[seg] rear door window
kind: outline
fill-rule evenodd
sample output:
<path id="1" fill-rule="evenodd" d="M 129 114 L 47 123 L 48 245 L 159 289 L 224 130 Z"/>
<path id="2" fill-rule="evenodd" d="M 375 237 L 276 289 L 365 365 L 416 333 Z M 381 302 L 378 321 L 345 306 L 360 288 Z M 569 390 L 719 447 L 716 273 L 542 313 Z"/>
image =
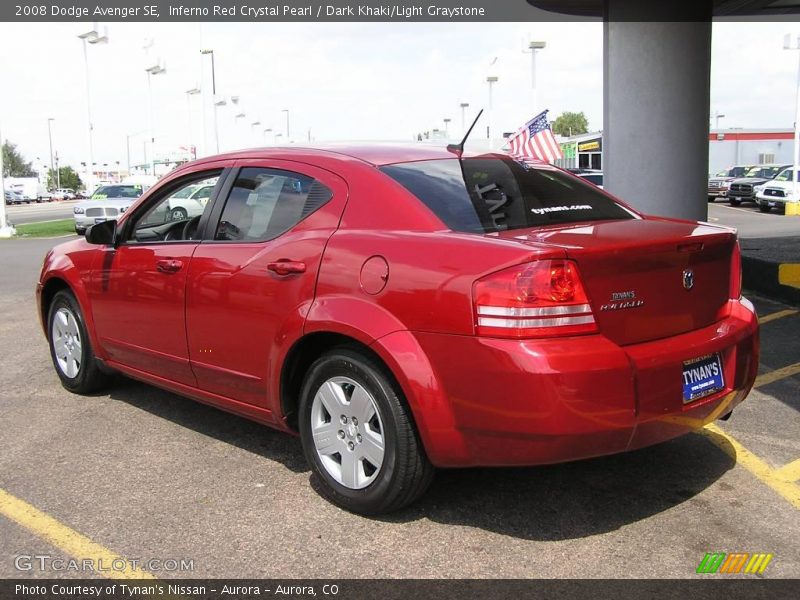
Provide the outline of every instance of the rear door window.
<path id="1" fill-rule="evenodd" d="M 243 241 L 256 242 L 274 239 L 288 230 L 329 201 L 332 197 L 332 191 L 311 177 L 298 173 L 275 169 L 249 167 L 241 169 L 228 197 L 214 236 L 215 241 Z"/>
<path id="2" fill-rule="evenodd" d="M 592 185 L 552 168 L 535 166 L 508 158 L 480 157 L 479 158 L 430 160 L 382 166 L 382 171 L 397 181 L 418 198 L 453 231 L 488 233 L 546 225 L 604 220 L 633 219 L 636 215 L 600 192 Z"/>

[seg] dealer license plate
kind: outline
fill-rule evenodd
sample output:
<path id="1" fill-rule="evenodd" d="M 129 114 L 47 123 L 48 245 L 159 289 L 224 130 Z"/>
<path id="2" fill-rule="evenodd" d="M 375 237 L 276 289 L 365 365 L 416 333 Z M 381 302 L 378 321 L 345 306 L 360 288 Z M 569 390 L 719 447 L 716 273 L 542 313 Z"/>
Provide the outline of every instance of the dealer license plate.
<path id="1" fill-rule="evenodd" d="M 100 217 L 102 218 L 95 218 L 94 220 L 95 224 L 98 224 L 106 221 L 108 219 Z"/>
<path id="2" fill-rule="evenodd" d="M 717 392 L 724 388 L 724 376 L 719 353 L 715 353 L 683 362 L 683 402 L 688 403 Z"/>

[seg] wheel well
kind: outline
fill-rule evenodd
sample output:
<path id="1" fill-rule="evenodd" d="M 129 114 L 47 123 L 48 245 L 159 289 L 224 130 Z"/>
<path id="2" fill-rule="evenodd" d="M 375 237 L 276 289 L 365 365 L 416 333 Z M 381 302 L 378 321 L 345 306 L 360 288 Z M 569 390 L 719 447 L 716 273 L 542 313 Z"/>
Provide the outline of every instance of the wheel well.
<path id="1" fill-rule="evenodd" d="M 340 334 L 328 332 L 320 332 L 310 334 L 300 339 L 290 350 L 283 364 L 281 371 L 281 384 L 280 388 L 282 413 L 287 423 L 296 432 L 298 428 L 297 417 L 301 390 L 305 374 L 314 362 L 327 351 L 339 347 L 346 347 L 360 352 L 372 358 L 385 368 L 388 375 L 394 378 L 390 370 L 376 353 L 366 345 L 353 338 Z"/>
<path id="2" fill-rule="evenodd" d="M 64 280 L 57 278 L 52 278 L 46 282 L 42 290 L 41 297 L 41 306 L 42 322 L 44 325 L 45 334 L 49 340 L 49 334 L 47 324 L 47 320 L 51 303 L 56 293 L 62 290 L 72 290 Z"/>

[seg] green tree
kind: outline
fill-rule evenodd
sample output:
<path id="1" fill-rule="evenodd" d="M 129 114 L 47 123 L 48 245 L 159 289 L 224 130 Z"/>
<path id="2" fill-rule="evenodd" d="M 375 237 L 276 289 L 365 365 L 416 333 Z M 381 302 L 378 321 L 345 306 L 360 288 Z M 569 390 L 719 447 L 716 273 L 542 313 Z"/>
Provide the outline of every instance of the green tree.
<path id="1" fill-rule="evenodd" d="M 18 150 L 16 144 L 6 141 L 2 145 L 3 161 L 3 175 L 6 177 L 32 177 L 37 175 L 33 169 L 30 162 L 26 162 L 24 158 Z"/>
<path id="2" fill-rule="evenodd" d="M 588 132 L 588 121 L 583 112 L 564 112 L 552 123 L 552 131 L 556 134 L 564 136 L 570 136 L 582 134 Z"/>
<path id="3" fill-rule="evenodd" d="M 59 185 L 59 181 L 58 174 L 60 174 L 60 188 L 69 188 L 77 191 L 83 188 L 83 184 L 77 172 L 70 166 L 65 166 L 58 169 L 59 173 L 57 174 L 55 169 L 49 169 L 48 174 L 48 189 L 56 189 Z"/>

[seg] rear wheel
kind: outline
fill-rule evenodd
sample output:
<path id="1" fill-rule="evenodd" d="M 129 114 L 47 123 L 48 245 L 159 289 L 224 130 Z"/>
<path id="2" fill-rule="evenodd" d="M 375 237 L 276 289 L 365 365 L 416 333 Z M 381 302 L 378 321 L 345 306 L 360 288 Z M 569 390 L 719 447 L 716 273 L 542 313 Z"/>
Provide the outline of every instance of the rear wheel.
<path id="1" fill-rule="evenodd" d="M 81 310 L 72 293 L 63 289 L 54 296 L 48 315 L 48 328 L 51 356 L 57 374 L 63 386 L 71 392 L 82 394 L 95 391 L 108 383 L 110 377 L 101 371 L 96 361 L 86 330 Z"/>
<path id="2" fill-rule="evenodd" d="M 378 514 L 390 512 L 408 505 L 424 493 L 433 478 L 433 468 L 425 456 L 401 392 L 383 366 L 360 352 L 347 348 L 340 348 L 323 355 L 310 368 L 303 385 L 299 417 L 301 439 L 307 460 L 321 484 L 321 493 L 334 503 L 350 511 L 362 514 Z"/>

